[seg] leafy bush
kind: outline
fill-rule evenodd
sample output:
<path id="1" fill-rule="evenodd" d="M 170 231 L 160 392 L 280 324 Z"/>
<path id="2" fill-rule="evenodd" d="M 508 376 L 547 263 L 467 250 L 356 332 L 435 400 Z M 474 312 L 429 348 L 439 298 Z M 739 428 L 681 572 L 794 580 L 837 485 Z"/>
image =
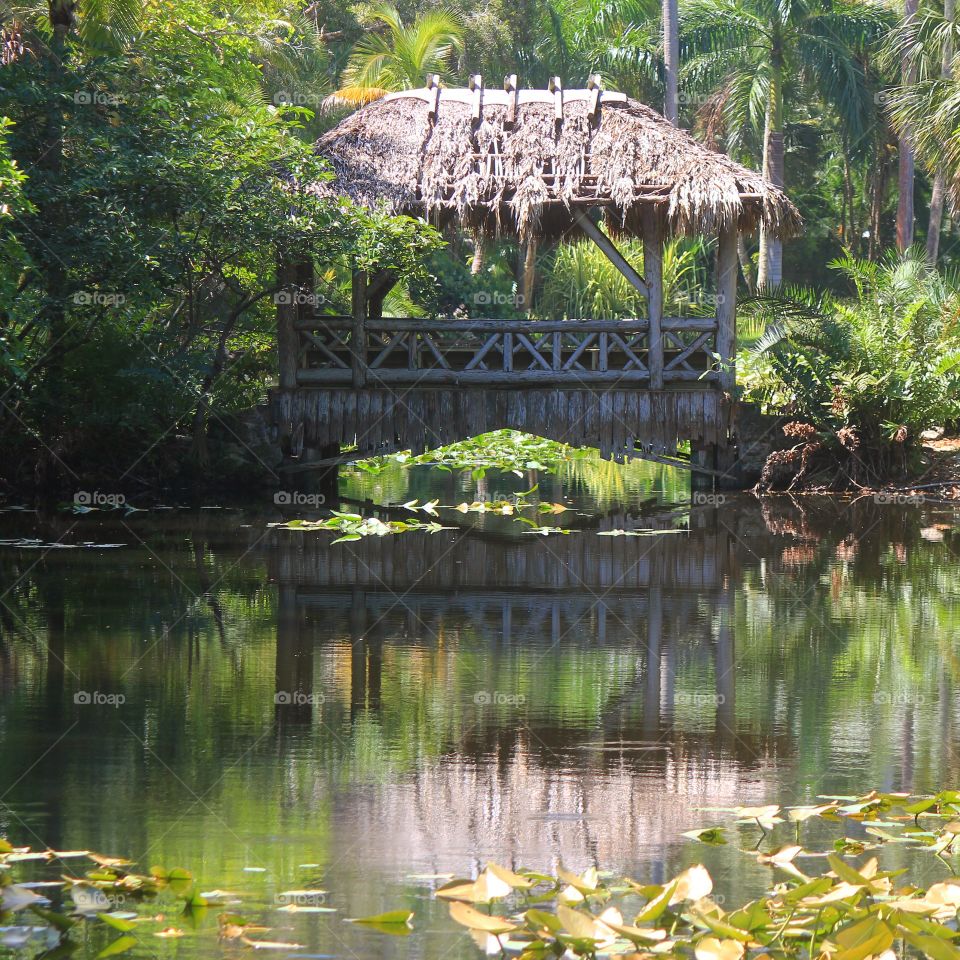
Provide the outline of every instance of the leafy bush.
<path id="1" fill-rule="evenodd" d="M 802 289 L 785 289 L 774 297 L 758 298 L 747 304 L 769 325 L 755 346 L 741 356 L 741 377 L 746 397 L 808 421 L 828 448 L 845 447 L 862 464 L 883 472 L 905 464 L 907 454 L 918 447 L 923 430 L 956 418 L 960 412 L 960 334 L 957 327 L 960 292 L 956 278 L 938 273 L 915 251 L 877 263 L 847 257 L 830 264 L 852 284 L 854 296 L 848 299 Z"/>

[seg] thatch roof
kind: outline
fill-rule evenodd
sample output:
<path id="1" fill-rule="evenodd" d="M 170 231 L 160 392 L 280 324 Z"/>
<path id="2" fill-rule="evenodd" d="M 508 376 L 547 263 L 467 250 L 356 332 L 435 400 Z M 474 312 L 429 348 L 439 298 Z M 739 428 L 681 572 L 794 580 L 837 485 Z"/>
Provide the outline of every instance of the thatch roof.
<path id="1" fill-rule="evenodd" d="M 455 216 L 467 225 L 488 231 L 558 237 L 572 230 L 574 205 L 603 208 L 609 228 L 639 235 L 641 207 L 652 203 L 671 233 L 712 235 L 736 223 L 743 232 L 754 232 L 762 220 L 778 237 L 796 234 L 801 226 L 800 214 L 784 193 L 759 174 L 710 149 L 648 107 L 619 94 L 599 93 L 596 89 L 564 92 L 561 100 L 554 91 L 484 92 L 481 106 L 476 91 L 427 89 L 390 95 L 355 112 L 319 140 L 317 150 L 332 163 L 335 179 L 314 188 L 330 195 L 346 195 L 370 207 L 383 202 L 394 212 L 416 215 L 441 223 Z"/>

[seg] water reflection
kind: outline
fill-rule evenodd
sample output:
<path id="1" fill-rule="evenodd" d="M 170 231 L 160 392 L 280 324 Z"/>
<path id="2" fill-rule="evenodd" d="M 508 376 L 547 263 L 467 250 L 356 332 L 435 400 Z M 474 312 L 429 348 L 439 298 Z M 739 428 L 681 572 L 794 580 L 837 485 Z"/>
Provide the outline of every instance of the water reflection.
<path id="1" fill-rule="evenodd" d="M 934 504 L 909 508 L 859 501 L 735 498 L 715 508 L 692 507 L 650 475 L 617 502 L 594 499 L 582 483 L 547 481 L 541 495 L 571 502 L 570 536 L 523 536 L 503 518 L 443 517 L 471 529 L 329 545 L 332 537 L 266 528 L 263 518 L 237 511 L 93 519 L 4 517 L 4 534 L 128 543 L 119 550 L 3 551 L 0 615 L 0 832 L 32 844 L 91 848 L 194 869 L 211 886 L 242 889 L 270 921 L 314 948 L 363 956 L 441 955 L 450 936 L 387 943 L 328 918 L 277 918 L 275 894 L 320 878 L 343 916 L 415 904 L 431 928 L 446 931 L 444 912 L 408 874 L 466 873 L 488 857 L 519 866 L 596 865 L 656 879 L 699 855 L 720 878 L 720 890 L 747 896 L 761 892 L 769 876 L 733 848 L 682 848 L 679 833 L 713 820 L 701 808 L 773 800 L 800 803 L 818 794 L 878 787 L 932 789 L 957 781 L 958 567 L 954 510 Z M 416 474 L 410 487 L 454 503 L 467 481 Z M 598 536 L 599 531 L 636 528 L 686 531 L 634 538 Z M 124 696 L 120 707 L 84 705 L 82 692 Z M 377 479 L 352 482 L 354 498 L 374 497 Z M 184 941 L 186 955 L 209 950 Z"/>

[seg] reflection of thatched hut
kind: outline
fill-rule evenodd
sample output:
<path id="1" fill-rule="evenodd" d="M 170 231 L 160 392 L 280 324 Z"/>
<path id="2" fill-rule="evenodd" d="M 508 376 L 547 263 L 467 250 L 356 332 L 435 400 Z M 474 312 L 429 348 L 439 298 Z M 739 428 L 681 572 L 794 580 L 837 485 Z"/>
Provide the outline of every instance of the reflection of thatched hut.
<path id="1" fill-rule="evenodd" d="M 453 214 L 464 223 L 492 230 L 558 236 L 572 226 L 576 206 L 602 207 L 609 227 L 640 235 L 643 207 L 653 205 L 672 233 L 715 235 L 731 226 L 752 233 L 762 221 L 775 235 L 788 236 L 797 233 L 801 219 L 786 195 L 756 173 L 711 150 L 649 108 L 622 95 L 595 91 L 519 91 L 512 105 L 513 91 L 483 91 L 477 113 L 474 91 L 426 90 L 390 95 L 351 115 L 318 142 L 319 152 L 330 160 L 338 178 L 325 188 L 367 204 L 386 201 L 394 210 L 442 221 Z"/>

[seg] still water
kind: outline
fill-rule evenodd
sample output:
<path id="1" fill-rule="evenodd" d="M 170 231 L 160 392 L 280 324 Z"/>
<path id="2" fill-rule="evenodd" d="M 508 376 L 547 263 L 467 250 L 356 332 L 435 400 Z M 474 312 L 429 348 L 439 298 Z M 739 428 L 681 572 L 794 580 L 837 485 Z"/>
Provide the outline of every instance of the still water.
<path id="1" fill-rule="evenodd" d="M 803 803 L 820 794 L 957 786 L 960 772 L 960 561 L 956 511 L 942 504 L 901 505 L 827 498 L 692 498 L 684 478 L 667 470 L 581 461 L 552 476 L 470 476 L 397 468 L 375 477 L 347 472 L 340 484 L 346 507 L 392 505 L 381 517 L 410 516 L 396 506 L 414 497 L 448 505 L 540 487 L 527 499 L 562 503 L 570 509 L 537 521 L 574 531 L 542 537 L 511 517 L 439 511 L 447 530 L 330 545 L 335 535 L 270 528 L 285 516 L 274 506 L 45 517 L 14 511 L 0 513 L 0 539 L 123 545 L 66 549 L 0 547 L 0 836 L 39 848 L 80 849 L 193 871 L 202 889 L 233 893 L 234 911 L 270 927 L 269 938 L 303 944 L 289 955 L 365 958 L 478 956 L 475 946 L 431 894 L 447 875 L 472 876 L 489 859 L 515 867 L 583 869 L 592 865 L 656 882 L 699 860 L 715 875 L 718 895 L 746 899 L 767 889 L 770 872 L 736 850 L 757 838 L 713 848 L 684 841 L 680 832 L 731 818 L 703 808 L 770 802 Z M 192 923 L 172 914 L 168 922 L 187 931 L 179 940 L 142 939 L 126 956 L 231 957 L 241 948 L 218 944 L 216 910 Z M 404 907 L 415 910 L 414 934 L 399 939 L 342 920 Z M 328 913 L 288 913 L 286 891 L 322 887 Z M 79 938 L 90 957 L 118 936 L 104 925 L 89 924 Z M 638 537 L 600 535 L 614 530 L 677 531 Z M 927 860 L 924 870 L 939 879 L 946 869 Z"/>

